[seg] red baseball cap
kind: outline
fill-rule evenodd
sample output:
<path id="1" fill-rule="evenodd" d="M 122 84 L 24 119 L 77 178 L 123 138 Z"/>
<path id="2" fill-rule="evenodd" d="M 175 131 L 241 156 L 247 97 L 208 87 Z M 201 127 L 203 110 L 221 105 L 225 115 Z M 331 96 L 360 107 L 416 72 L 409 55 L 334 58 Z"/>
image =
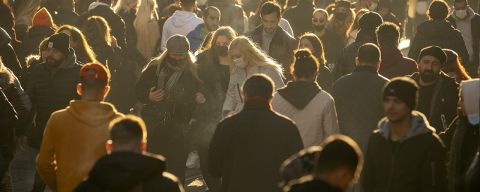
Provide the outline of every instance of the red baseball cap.
<path id="1" fill-rule="evenodd" d="M 107 86 L 111 76 L 109 71 L 104 65 L 97 63 L 88 63 L 82 67 L 80 73 L 80 77 L 90 77 L 99 79 L 107 81 Z"/>

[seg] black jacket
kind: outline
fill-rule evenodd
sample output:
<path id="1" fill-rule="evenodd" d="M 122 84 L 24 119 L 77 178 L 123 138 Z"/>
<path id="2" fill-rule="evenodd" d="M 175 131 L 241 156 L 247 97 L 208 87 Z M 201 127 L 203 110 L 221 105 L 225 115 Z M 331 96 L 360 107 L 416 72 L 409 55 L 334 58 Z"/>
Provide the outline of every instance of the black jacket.
<path id="1" fill-rule="evenodd" d="M 137 46 L 137 34 L 135 29 L 133 23 L 136 18 L 135 11 L 126 12 L 122 9 L 121 8 L 117 14 L 121 17 L 125 24 L 126 36 L 126 40 L 128 47 L 131 47 L 136 48 Z"/>
<path id="2" fill-rule="evenodd" d="M 3 156 L 13 157 L 12 148 L 13 145 L 13 151 L 16 147 L 14 137 L 14 128 L 17 122 L 17 116 L 16 112 L 14 108 L 11 104 L 1 88 L 0 89 L 0 154 L 0 161 L 2 161 Z M 3 178 L 3 175 L 0 175 L 0 178 Z"/>
<path id="3" fill-rule="evenodd" d="M 352 73 L 341 78 L 334 83 L 331 94 L 335 100 L 340 133 L 348 136 L 357 142 L 363 153 L 365 153 L 367 146 L 369 137 L 379 121 L 384 117 L 384 110 L 381 102 L 383 97 L 381 97 L 383 88 L 389 80 L 379 74 L 374 67 L 366 66 L 358 66 Z"/>
<path id="4" fill-rule="evenodd" d="M 104 18 L 107 22 L 111 29 L 111 35 L 113 35 L 116 39 L 118 44 L 122 49 L 126 48 L 125 31 L 125 24 L 121 17 L 115 13 L 113 11 L 110 7 L 103 5 L 98 5 L 97 7 L 87 12 L 82 14 L 79 16 L 77 26 L 78 26 L 80 30 L 88 20 L 89 17 L 94 16 L 100 16 Z"/>
<path id="5" fill-rule="evenodd" d="M 177 178 L 169 173 L 165 172 L 166 166 L 165 160 L 162 156 L 152 155 L 145 155 L 132 152 L 114 152 L 109 155 L 107 155 L 98 160 L 90 172 L 88 180 L 81 183 L 74 191 L 77 192 L 96 192 L 119 191 L 129 191 L 135 189 L 141 189 L 141 191 L 150 192 L 179 192 L 183 189 Z"/>
<path id="6" fill-rule="evenodd" d="M 52 113 L 58 110 L 63 109 L 68 106 L 71 100 L 80 99 L 76 89 L 77 84 L 80 83 L 79 73 L 80 73 L 81 66 L 77 61 L 73 49 L 70 48 L 69 54 L 62 68 L 51 69 L 51 68 L 47 66 L 45 62 L 38 65 L 34 68 L 30 75 L 27 91 L 28 94 L 32 103 L 32 108 L 31 113 L 36 114 L 35 120 L 37 137 L 42 141 L 44 129 L 49 118 Z"/>
<path id="7" fill-rule="evenodd" d="M 319 37 L 322 42 L 324 50 L 325 58 L 328 61 L 325 63 L 329 64 L 332 63 L 332 64 L 337 62 L 337 58 L 340 51 L 343 47 L 343 45 L 341 37 L 336 34 L 336 33 L 329 30 L 330 29 L 325 29 L 326 31 L 324 35 L 320 37 Z M 313 30 L 312 33 L 314 32 Z"/>
<path id="8" fill-rule="evenodd" d="M 225 119 L 218 125 L 210 145 L 208 160 L 210 174 L 215 177 L 222 177 L 222 191 L 230 191 L 228 192 L 243 191 L 259 192 L 262 191 L 281 191 L 277 185 L 281 180 L 279 174 L 279 169 L 282 164 L 287 158 L 304 148 L 298 129 L 292 121 L 274 112 L 266 102 L 254 102 L 254 98 L 250 98 L 242 111 L 237 114 Z"/>
<path id="9" fill-rule="evenodd" d="M 301 181 L 302 182 L 294 185 L 293 185 L 289 191 L 290 192 L 341 192 L 343 191 L 339 189 L 333 186 L 332 186 L 324 181 L 317 179 L 311 179 L 313 180 Z"/>
<path id="10" fill-rule="evenodd" d="M 16 79 L 16 77 L 7 69 L 5 70 L 0 71 L 0 86 L 2 89 L 7 98 L 14 108 L 17 114 L 18 122 L 17 126 L 15 126 L 16 130 L 15 129 L 16 133 L 20 133 L 20 129 L 23 130 L 27 127 L 18 127 L 19 125 L 25 121 L 26 121 L 28 114 L 27 104 L 28 97 L 24 98 L 21 96 L 24 96 L 20 94 L 25 92 L 20 92 L 21 87 L 17 88 L 15 84 Z M 26 99 L 27 101 L 23 100 Z"/>
<path id="11" fill-rule="evenodd" d="M 0 28 L 0 57 L 2 57 L 2 60 L 5 66 L 13 71 L 16 76 L 20 76 L 21 70 L 22 68 L 20 64 L 16 54 L 12 46 L 11 45 L 12 40 L 11 38 L 6 31 L 2 28 Z"/>
<path id="12" fill-rule="evenodd" d="M 88 44 L 91 46 L 97 57 L 97 61 L 108 67 L 112 73 L 118 69 L 120 65 L 120 62 L 119 57 L 114 50 L 114 48 L 110 47 L 107 43 L 96 37 L 87 36 Z"/>
<path id="13" fill-rule="evenodd" d="M 70 10 L 65 9 L 60 7 L 54 11 L 54 14 L 51 14 L 54 22 L 57 26 L 68 25 L 74 26 L 77 24 L 79 16 L 78 14 Z M 52 13 L 51 11 L 50 13 Z"/>
<path id="14" fill-rule="evenodd" d="M 344 76 L 352 72 L 356 66 L 356 64 L 355 60 L 357 56 L 359 48 L 364 44 L 368 43 L 372 43 L 377 44 L 375 33 L 362 33 L 361 30 L 358 34 L 355 42 L 343 48 L 340 52 L 335 66 L 334 81 L 335 81 Z"/>
<path id="15" fill-rule="evenodd" d="M 45 26 L 40 25 L 38 26 L 34 26 L 28 30 L 28 36 L 23 40 L 19 51 L 18 52 L 18 56 L 19 60 L 22 65 L 22 66 L 26 66 L 26 57 L 33 54 L 36 55 L 40 54 L 38 49 L 41 42 L 46 38 L 54 34 L 55 32 L 51 27 Z"/>
<path id="16" fill-rule="evenodd" d="M 319 68 L 319 74 L 316 81 L 321 88 L 327 92 L 330 93 L 333 85 L 333 81 L 332 77 L 331 72 L 325 65 L 320 65 Z"/>
<path id="17" fill-rule="evenodd" d="M 408 57 L 414 59 L 418 62 L 418 58 L 420 53 L 422 49 L 428 46 L 435 45 L 439 46 L 445 49 L 451 49 L 457 52 L 462 61 L 465 66 L 469 61 L 469 55 L 463 38 L 460 32 L 453 27 L 448 21 L 444 20 L 429 20 L 431 21 L 426 21 L 418 26 L 416 34 L 411 42 L 410 51 L 409 49 Z"/>
<path id="18" fill-rule="evenodd" d="M 362 175 L 364 191 L 375 192 L 383 192 L 387 191 L 394 192 L 416 192 L 420 191 L 441 192 L 446 191 L 446 151 L 441 139 L 433 132 L 435 131 L 432 127 L 428 126 L 428 122 L 421 113 L 414 111 L 412 114 L 412 125 L 405 137 L 398 141 L 396 145 L 391 145 L 389 123 L 386 117 L 379 124 L 379 129 L 374 132 L 369 141 Z"/>
<path id="19" fill-rule="evenodd" d="M 434 91 L 432 96 L 429 113 L 430 114 L 427 118 L 431 126 L 436 129 L 436 133 L 440 133 L 445 130 L 451 123 L 457 115 L 457 109 L 459 86 L 454 79 L 446 76 L 442 71 L 435 85 Z M 409 77 L 413 78 L 419 85 L 419 73 L 415 73 Z"/>
<path id="20" fill-rule="evenodd" d="M 284 18 L 289 21 L 295 36 L 299 37 L 300 36 L 307 32 L 312 30 L 312 23 L 310 22 L 312 18 L 313 13 L 316 8 L 309 0 L 300 0 L 297 5 L 292 7 L 288 9 L 284 12 L 283 17 Z"/>

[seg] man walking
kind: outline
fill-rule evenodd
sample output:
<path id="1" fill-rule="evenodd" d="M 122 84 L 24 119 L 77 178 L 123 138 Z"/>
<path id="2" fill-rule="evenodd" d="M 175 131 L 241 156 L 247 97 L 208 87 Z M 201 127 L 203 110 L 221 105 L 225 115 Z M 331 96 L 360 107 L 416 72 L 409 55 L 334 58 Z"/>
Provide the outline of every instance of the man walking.
<path id="1" fill-rule="evenodd" d="M 205 38 L 209 33 L 218 29 L 221 16 L 220 10 L 215 7 L 211 6 L 206 8 L 205 9 L 202 17 L 203 23 L 200 24 L 196 26 L 196 28 L 192 31 L 188 33 L 187 37 L 190 43 L 190 49 L 192 52 L 196 52 L 200 47 Z"/>

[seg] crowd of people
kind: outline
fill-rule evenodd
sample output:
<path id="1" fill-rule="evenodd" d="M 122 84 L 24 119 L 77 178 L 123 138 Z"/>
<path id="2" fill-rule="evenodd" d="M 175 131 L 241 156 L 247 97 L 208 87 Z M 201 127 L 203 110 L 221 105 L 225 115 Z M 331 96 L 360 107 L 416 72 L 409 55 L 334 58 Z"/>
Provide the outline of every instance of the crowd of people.
<path id="1" fill-rule="evenodd" d="M 360 0 L 353 2 L 341 0 L 30 0 L 0 0 L 0 191 L 14 191 L 10 166 L 16 153 L 23 153 L 30 148 L 38 149 L 32 192 L 44 191 L 47 187 L 53 191 L 182 191 L 187 184 L 185 169 L 198 161 L 204 183 L 210 192 L 261 191 L 322 191 L 337 192 L 406 191 L 469 192 L 480 191 L 480 61 L 480 4 L 474 0 Z M 407 54 L 400 44 L 404 39 L 411 39 Z"/>

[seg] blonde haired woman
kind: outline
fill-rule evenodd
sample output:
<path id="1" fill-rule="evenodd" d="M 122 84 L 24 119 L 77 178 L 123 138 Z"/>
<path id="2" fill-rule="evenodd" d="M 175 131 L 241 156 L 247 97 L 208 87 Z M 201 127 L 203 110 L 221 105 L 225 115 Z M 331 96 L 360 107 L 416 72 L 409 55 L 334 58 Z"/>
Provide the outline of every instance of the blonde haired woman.
<path id="1" fill-rule="evenodd" d="M 137 44 L 137 48 L 140 53 L 149 61 L 154 56 L 155 48 L 156 44 L 160 37 L 160 33 L 159 28 L 157 22 L 155 18 L 158 18 L 158 15 L 156 11 L 157 5 L 155 0 L 141 0 L 137 13 L 136 18 L 133 24 L 136 32 L 138 36 Z"/>
<path id="2" fill-rule="evenodd" d="M 244 36 L 241 36 L 234 39 L 229 46 L 229 59 L 231 72 L 229 86 L 226 95 L 226 99 L 223 108 L 223 115 L 231 114 L 240 111 L 243 107 L 244 101 L 242 97 L 241 88 L 245 80 L 249 77 L 255 74 L 260 73 L 267 75 L 274 81 L 276 90 L 284 86 L 282 67 L 271 58 L 261 51 L 251 40 Z"/>

